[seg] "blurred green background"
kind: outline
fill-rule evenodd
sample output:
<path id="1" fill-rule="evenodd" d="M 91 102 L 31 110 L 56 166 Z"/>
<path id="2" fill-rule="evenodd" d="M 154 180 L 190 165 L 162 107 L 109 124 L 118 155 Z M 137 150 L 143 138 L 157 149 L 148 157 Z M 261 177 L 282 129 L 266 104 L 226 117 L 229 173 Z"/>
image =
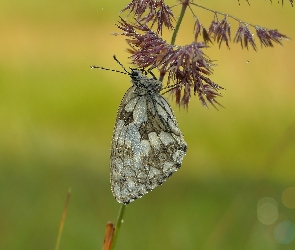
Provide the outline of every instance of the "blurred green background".
<path id="1" fill-rule="evenodd" d="M 114 25 L 118 19 L 118 13 L 129 1 L 102 0 L 70 1 L 3 1 L 1 3 L 0 17 L 0 249 L 54 249 L 67 191 L 71 187 L 72 191 L 60 249 L 101 249 L 106 221 L 115 221 L 119 207 L 112 196 L 109 184 L 109 149 L 117 109 L 123 95 L 130 85 L 128 76 L 100 70 L 90 70 L 89 66 L 94 64 L 120 70 L 119 65 L 111 58 L 115 53 L 123 64 L 128 66 L 125 38 L 109 35 L 119 30 Z M 229 51 L 223 44 L 220 50 L 217 45 L 206 50 L 206 54 L 218 62 L 212 80 L 225 88 L 219 101 L 227 108 L 217 111 L 211 106 L 209 110 L 201 106 L 196 97 L 191 101 L 188 112 L 172 104 L 182 131 L 188 144 L 188 152 L 183 162 L 182 168 L 163 185 L 127 207 L 123 224 L 116 249 L 198 249 L 202 250 L 229 249 L 295 249 L 295 225 L 295 111 L 294 60 L 295 50 L 294 39 L 272 48 L 262 48 L 257 52 L 242 50 L 239 45 L 232 44 Z M 273 2 L 251 0 L 251 7 L 244 1 L 209 1 L 194 1 L 230 14 L 250 23 L 277 29 L 291 38 L 295 38 L 295 14 L 288 1 L 283 5 Z M 181 45 L 191 43 L 193 36 L 193 19 L 188 10 L 177 41 Z M 214 16 L 210 13 L 194 8 L 203 23 L 207 26 Z M 237 24 L 231 20 L 233 37 Z M 181 7 L 175 7 L 176 17 Z M 172 34 L 165 34 L 168 42 Z"/>

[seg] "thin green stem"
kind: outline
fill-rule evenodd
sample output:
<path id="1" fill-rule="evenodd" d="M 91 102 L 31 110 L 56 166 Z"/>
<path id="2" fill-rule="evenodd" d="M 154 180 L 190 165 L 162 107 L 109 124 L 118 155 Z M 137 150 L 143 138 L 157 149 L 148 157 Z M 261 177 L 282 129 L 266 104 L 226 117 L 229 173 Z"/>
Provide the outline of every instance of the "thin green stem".
<path id="1" fill-rule="evenodd" d="M 184 0 L 182 3 L 182 7 L 180 15 L 174 30 L 171 41 L 171 45 L 174 45 L 175 43 L 176 38 L 181 24 L 186 10 L 189 3 L 189 1 L 188 0 Z"/>
<path id="2" fill-rule="evenodd" d="M 123 218 L 126 205 L 122 204 L 121 204 L 117 220 L 114 233 L 113 240 L 111 248 L 112 250 L 116 248 L 115 247 L 117 239 L 119 233 Z"/>
<path id="3" fill-rule="evenodd" d="M 182 7 L 181 12 L 176 25 L 174 30 L 170 44 L 173 45 L 175 44 L 176 38 L 181 24 L 186 10 L 189 4 L 189 0 L 183 0 L 182 3 Z M 158 80 L 162 82 L 164 78 L 165 74 L 165 72 L 161 72 L 160 75 L 160 76 Z"/>

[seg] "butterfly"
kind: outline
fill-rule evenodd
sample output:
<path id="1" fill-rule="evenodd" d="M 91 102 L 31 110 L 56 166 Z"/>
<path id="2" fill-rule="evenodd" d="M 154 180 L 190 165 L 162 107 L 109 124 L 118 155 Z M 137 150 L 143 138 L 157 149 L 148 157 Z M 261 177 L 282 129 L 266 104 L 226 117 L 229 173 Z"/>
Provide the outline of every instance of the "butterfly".
<path id="1" fill-rule="evenodd" d="M 187 146 L 182 133 L 178 127 L 178 123 L 168 102 L 160 93 L 162 89 L 162 82 L 156 79 L 152 73 L 152 77 L 148 77 L 145 70 L 132 69 L 128 73 L 118 60 L 118 62 L 130 76 L 132 85 L 126 92 L 122 100 L 118 110 L 111 144 L 110 163 L 110 182 L 112 192 L 116 200 L 120 203 L 127 204 L 141 197 L 161 184 L 181 167 L 182 161 L 187 151 Z"/>

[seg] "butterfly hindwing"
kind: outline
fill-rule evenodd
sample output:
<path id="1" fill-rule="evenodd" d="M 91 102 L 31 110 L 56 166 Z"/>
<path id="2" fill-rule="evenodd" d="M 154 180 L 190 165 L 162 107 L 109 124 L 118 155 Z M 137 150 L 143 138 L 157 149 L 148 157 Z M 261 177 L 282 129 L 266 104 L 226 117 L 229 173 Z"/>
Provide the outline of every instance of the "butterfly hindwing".
<path id="1" fill-rule="evenodd" d="M 177 121 L 169 104 L 163 96 L 159 93 L 163 84 L 159 81 L 142 75 L 140 71 L 133 70 L 131 75 L 135 72 L 134 77 L 131 76 L 133 85 L 125 94 L 118 110 L 116 122 L 112 140 L 110 163 L 110 179 L 112 192 L 118 202 L 127 204 L 142 196 L 151 190 L 160 185 L 173 173 L 179 169 L 183 158 L 186 153 L 187 147 L 182 134 L 178 127 Z"/>

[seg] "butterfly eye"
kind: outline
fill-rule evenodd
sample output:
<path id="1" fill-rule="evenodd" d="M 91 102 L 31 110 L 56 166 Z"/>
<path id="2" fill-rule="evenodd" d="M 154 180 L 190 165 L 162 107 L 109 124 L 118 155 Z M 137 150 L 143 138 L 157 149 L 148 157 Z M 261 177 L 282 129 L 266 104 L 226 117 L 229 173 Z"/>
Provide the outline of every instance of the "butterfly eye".
<path id="1" fill-rule="evenodd" d="M 139 75 L 138 71 L 133 71 L 132 70 L 131 77 L 135 77 L 139 76 Z"/>

